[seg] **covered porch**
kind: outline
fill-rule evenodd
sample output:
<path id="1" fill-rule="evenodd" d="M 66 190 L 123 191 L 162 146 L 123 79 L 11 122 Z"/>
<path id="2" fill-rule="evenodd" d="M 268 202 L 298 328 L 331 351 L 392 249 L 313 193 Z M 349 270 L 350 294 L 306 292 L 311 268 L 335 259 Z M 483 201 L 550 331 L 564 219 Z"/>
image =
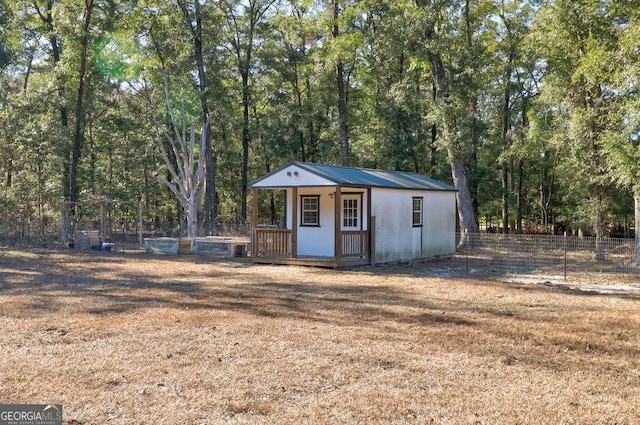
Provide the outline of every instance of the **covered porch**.
<path id="1" fill-rule="evenodd" d="M 371 264 L 372 222 L 370 203 L 371 190 L 366 188 L 354 188 L 337 186 L 297 187 L 253 187 L 252 233 L 251 256 L 253 262 L 267 264 L 303 265 L 335 268 Z M 279 191 L 284 192 L 284 216 L 281 224 L 263 223 L 260 216 L 261 194 L 265 190 Z"/>

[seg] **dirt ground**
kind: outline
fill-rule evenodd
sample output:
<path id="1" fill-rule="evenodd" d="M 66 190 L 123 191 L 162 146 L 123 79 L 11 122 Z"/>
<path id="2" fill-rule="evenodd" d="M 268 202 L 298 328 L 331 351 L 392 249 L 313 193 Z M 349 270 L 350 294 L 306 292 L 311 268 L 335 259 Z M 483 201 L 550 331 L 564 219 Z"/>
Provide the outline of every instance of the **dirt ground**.
<path id="1" fill-rule="evenodd" d="M 65 424 L 630 424 L 640 424 L 640 284 L 612 280 L 571 284 L 535 278 L 496 277 L 476 265 L 472 267 L 451 259 L 341 270 L 252 264 L 245 259 L 233 261 L 137 254 L 64 252 L 0 249 L 0 403 L 62 404 Z"/>

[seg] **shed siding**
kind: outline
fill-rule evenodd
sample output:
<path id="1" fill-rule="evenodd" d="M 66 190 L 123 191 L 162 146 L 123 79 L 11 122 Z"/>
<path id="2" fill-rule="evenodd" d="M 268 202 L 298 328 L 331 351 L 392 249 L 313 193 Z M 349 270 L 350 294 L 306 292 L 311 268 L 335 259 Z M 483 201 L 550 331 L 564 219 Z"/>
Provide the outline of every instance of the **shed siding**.
<path id="1" fill-rule="evenodd" d="M 292 190 L 287 190 L 288 206 L 293 202 L 298 202 L 298 217 L 295 218 L 291 217 L 292 208 L 288 208 L 287 227 L 291 228 L 294 222 L 298 225 L 297 232 L 298 236 L 297 247 L 297 254 L 300 256 L 308 255 L 315 256 L 334 256 L 335 245 L 334 244 L 334 231 L 335 227 L 334 212 L 334 206 L 333 199 L 328 196 L 336 190 L 332 187 L 328 188 L 324 187 L 316 187 L 312 188 L 298 188 L 298 199 L 292 200 Z M 316 227 L 300 226 L 300 196 L 312 196 L 319 195 L 320 205 L 320 226 Z"/>
<path id="2" fill-rule="evenodd" d="M 383 262 L 407 260 L 455 253 L 455 223 L 456 217 L 455 192 L 408 190 L 372 189 L 372 215 L 376 217 L 375 228 L 375 234 L 374 261 Z M 412 197 L 423 197 L 423 227 L 414 228 L 412 221 Z"/>
<path id="3" fill-rule="evenodd" d="M 455 192 L 429 192 L 424 199 L 424 203 L 425 213 L 424 218 L 423 237 L 425 242 L 422 247 L 427 253 L 426 257 L 441 255 L 445 255 L 454 254 L 456 249 L 456 222 L 457 218 L 456 203 L 456 196 Z"/>

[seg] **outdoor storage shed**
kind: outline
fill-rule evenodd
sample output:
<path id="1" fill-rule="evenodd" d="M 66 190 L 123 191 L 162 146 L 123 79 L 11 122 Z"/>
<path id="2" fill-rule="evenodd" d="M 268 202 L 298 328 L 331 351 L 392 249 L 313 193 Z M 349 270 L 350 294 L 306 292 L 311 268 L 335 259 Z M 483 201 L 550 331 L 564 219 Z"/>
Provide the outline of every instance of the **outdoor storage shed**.
<path id="1" fill-rule="evenodd" d="M 455 253 L 456 201 L 456 189 L 448 185 L 420 174 L 298 162 L 293 162 L 252 182 L 253 194 L 252 235 L 252 257 L 254 262 L 263 263 L 316 265 L 334 267 L 412 260 Z M 280 219 L 275 223 L 272 216 L 266 224 L 260 209 L 260 194 L 265 191 L 276 191 L 282 196 L 284 208 Z"/>

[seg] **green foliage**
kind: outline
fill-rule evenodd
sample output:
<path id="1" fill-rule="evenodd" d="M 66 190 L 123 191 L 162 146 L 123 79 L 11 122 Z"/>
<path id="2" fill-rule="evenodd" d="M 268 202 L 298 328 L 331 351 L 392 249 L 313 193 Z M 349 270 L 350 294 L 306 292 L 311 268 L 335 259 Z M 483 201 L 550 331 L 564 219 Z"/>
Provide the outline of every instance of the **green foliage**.
<path id="1" fill-rule="evenodd" d="M 629 163 L 620 152 L 630 150 L 623 148 L 625 135 L 629 135 L 629 120 L 622 116 L 620 106 L 628 103 L 628 92 L 617 84 L 616 78 L 622 71 L 624 62 L 618 57 L 622 41 L 627 36 L 628 26 L 619 24 L 629 20 L 631 9 L 613 6 L 609 1 L 559 1 L 545 4 L 536 16 L 535 31 L 532 36 L 541 57 L 545 58 L 545 73 L 541 95 L 541 99 L 547 106 L 551 123 L 550 140 L 555 149 L 563 152 L 563 166 L 566 172 L 562 186 L 568 189 L 564 201 L 564 205 L 574 205 L 570 210 L 580 211 L 583 224 L 588 221 L 587 216 L 595 223 L 599 222 L 605 213 L 603 206 L 609 203 L 602 195 L 612 191 L 618 182 L 629 181 L 629 168 L 622 164 Z"/>
<path id="2" fill-rule="evenodd" d="M 138 46 L 136 41 L 131 39 L 127 33 L 111 33 L 113 34 L 100 36 L 97 41 L 94 50 L 97 70 L 109 78 L 118 81 L 136 81 L 139 79 L 143 65 Z"/>
<path id="3" fill-rule="evenodd" d="M 11 63 L 12 59 L 12 53 L 8 45 L 8 37 L 7 31 L 8 23 L 10 19 L 11 15 L 9 10 L 4 0 L 0 0 L 0 71 L 2 71 L 5 67 Z"/>
<path id="4" fill-rule="evenodd" d="M 610 221 L 622 221 L 629 212 L 630 193 L 640 191 L 639 11 L 634 2 L 582 1 L 369 1 L 339 0 L 338 35 L 334 37 L 332 2 L 307 0 L 198 2 L 203 35 L 201 47 L 206 69 L 206 90 L 201 94 L 194 50 L 195 2 L 184 1 L 136 0 L 98 2 L 89 33 L 89 52 L 85 91 L 84 136 L 78 175 L 82 198 L 143 199 L 148 217 L 175 223 L 177 212 L 174 199 L 158 180 L 167 170 L 157 149 L 149 117 L 154 113 L 167 123 L 160 67 L 166 68 L 170 82 L 170 100 L 185 122 L 200 121 L 205 100 L 211 114 L 219 213 L 225 215 L 242 211 L 243 142 L 248 144 L 248 181 L 293 160 L 341 163 L 335 66 L 338 59 L 344 66 L 347 96 L 350 157 L 353 165 L 421 172 L 452 183 L 449 148 L 463 159 L 477 215 L 499 217 L 507 207 L 513 221 L 518 213 L 525 223 L 589 228 L 598 213 Z M 3 217 L 36 216 L 57 217 L 68 171 L 79 77 L 82 1 L 53 0 L 49 17 L 45 1 L 15 2 L 0 1 L 0 213 Z M 440 57 L 444 79 L 437 79 L 434 58 Z M 60 57 L 55 61 L 52 42 L 57 41 Z M 443 93 L 446 101 L 437 100 L 435 92 Z M 596 201 L 606 210 L 591 208 Z"/>

